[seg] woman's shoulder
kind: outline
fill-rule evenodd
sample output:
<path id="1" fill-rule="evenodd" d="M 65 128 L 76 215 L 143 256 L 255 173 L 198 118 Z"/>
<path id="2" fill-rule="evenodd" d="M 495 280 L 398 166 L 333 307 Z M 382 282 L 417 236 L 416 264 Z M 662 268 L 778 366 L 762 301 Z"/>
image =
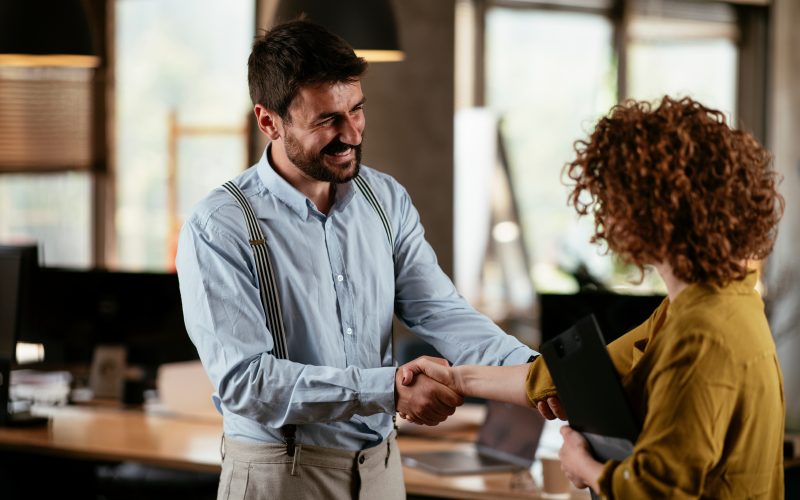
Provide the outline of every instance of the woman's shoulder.
<path id="1" fill-rule="evenodd" d="M 665 333 L 676 342 L 684 342 L 692 338 L 701 338 L 719 345 L 730 351 L 733 356 L 741 362 L 752 356 L 760 356 L 766 351 L 775 352 L 774 342 L 765 316 L 763 302 L 757 292 L 751 287 L 749 291 L 743 286 L 736 286 L 729 290 L 719 289 L 702 290 L 680 305 L 676 299 L 676 305 L 665 327 Z"/>

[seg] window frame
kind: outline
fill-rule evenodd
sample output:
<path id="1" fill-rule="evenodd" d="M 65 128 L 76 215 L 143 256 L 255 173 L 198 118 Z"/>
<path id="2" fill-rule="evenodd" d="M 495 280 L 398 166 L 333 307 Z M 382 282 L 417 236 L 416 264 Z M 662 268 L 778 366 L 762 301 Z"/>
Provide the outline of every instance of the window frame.
<path id="1" fill-rule="evenodd" d="M 764 144 L 768 135 L 767 125 L 769 117 L 769 70 L 771 66 L 770 33 L 770 6 L 768 0 L 737 0 L 724 2 L 736 10 L 739 31 L 736 106 L 737 126 L 752 133 L 759 142 Z M 627 25 L 634 0 L 611 0 L 607 2 L 597 0 L 597 7 L 570 5 L 558 1 L 538 0 L 470 0 L 475 10 L 474 65 L 474 106 L 484 106 L 486 82 L 485 67 L 485 23 L 487 11 L 491 8 L 498 7 L 526 10 L 541 10 L 595 14 L 607 17 L 614 25 L 613 46 L 618 61 L 617 74 L 617 98 L 620 103 L 627 97 Z"/>
<path id="2" fill-rule="evenodd" d="M 43 175 L 66 172 L 87 172 L 90 180 L 89 221 L 89 262 L 91 267 L 97 269 L 106 269 L 113 266 L 116 244 L 114 220 L 115 207 L 114 145 L 112 140 L 114 119 L 113 113 L 114 91 L 114 44 L 113 33 L 114 11 L 114 0 L 82 0 L 93 36 L 93 50 L 100 60 L 100 65 L 94 69 L 90 85 L 92 94 L 91 139 L 91 160 L 88 166 L 57 166 L 45 168 L 3 168 L 0 175 L 12 174 L 23 175 Z"/>

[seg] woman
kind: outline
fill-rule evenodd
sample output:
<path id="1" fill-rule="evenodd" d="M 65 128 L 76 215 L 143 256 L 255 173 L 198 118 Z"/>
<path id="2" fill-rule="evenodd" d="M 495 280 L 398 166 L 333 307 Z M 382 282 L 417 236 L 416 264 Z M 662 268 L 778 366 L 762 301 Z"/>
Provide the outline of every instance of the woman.
<path id="1" fill-rule="evenodd" d="M 657 108 L 630 101 L 614 108 L 609 116 L 600 120 L 588 141 L 576 143 L 577 158 L 564 169 L 575 185 L 568 199 L 580 215 L 594 214 L 596 229 L 592 242 L 606 242 L 609 249 L 644 272 L 644 265 L 654 266 L 665 282 L 669 295 L 645 323 L 609 345 L 609 352 L 642 430 L 632 455 L 623 461 L 595 462 L 583 437 L 568 427 L 563 428 L 562 468 L 577 487 L 590 487 L 606 498 L 783 498 L 782 440 L 785 408 L 781 373 L 761 300 L 754 288 L 758 275 L 746 267 L 747 260 L 764 258 L 771 252 L 785 202 L 776 191 L 777 177 L 771 167 L 771 156 L 749 134 L 728 128 L 723 114 L 687 98 L 677 101 L 665 97 Z M 543 359 L 518 367 L 444 367 L 422 358 L 404 368 L 404 383 L 412 383 L 413 373 L 423 371 L 464 395 L 490 398 L 538 408 L 548 418 L 565 417 Z"/>

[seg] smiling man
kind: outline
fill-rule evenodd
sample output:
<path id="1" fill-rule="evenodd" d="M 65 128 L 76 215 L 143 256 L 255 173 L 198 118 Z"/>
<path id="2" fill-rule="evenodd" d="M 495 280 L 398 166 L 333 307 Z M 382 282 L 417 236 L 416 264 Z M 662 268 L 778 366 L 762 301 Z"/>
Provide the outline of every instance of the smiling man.
<path id="1" fill-rule="evenodd" d="M 420 374 L 406 387 L 393 361 L 392 326 L 393 314 L 454 364 L 508 365 L 526 363 L 536 354 L 467 305 L 438 265 L 407 192 L 394 179 L 360 164 L 365 122 L 361 84 L 367 65 L 343 40 L 310 21 L 298 20 L 278 25 L 255 40 L 249 63 L 250 92 L 260 130 L 271 139 L 259 163 L 212 192 L 193 208 L 182 229 L 177 259 L 186 326 L 215 389 L 214 403 L 224 417 L 224 458 L 218 498 L 322 498 L 405 499 L 401 465 L 396 446 L 393 416 L 397 410 L 421 424 L 435 425 L 450 416 L 464 400 L 446 387 Z"/>

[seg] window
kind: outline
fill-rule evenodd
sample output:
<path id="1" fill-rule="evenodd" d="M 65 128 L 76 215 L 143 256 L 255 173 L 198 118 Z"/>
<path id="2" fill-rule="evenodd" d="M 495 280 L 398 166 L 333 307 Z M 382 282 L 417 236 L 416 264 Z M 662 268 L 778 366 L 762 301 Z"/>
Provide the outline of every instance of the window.
<path id="1" fill-rule="evenodd" d="M 191 207 L 211 191 L 248 167 L 248 142 L 247 121 L 251 113 L 247 82 L 247 62 L 254 33 L 255 0 L 116 0 L 116 129 L 117 201 L 116 224 L 119 268 L 126 270 L 173 271 L 179 228 Z"/>
<path id="2" fill-rule="evenodd" d="M 739 37 L 735 10 L 730 6 L 723 4 L 707 4 L 643 3 L 636 5 L 628 25 L 627 66 L 627 97 L 643 100 L 656 100 L 667 94 L 672 97 L 691 96 L 706 105 L 724 111 L 731 120 L 735 119 L 736 105 L 738 49 L 736 43 Z"/>
<path id="3" fill-rule="evenodd" d="M 105 31 L 114 34 L 114 52 L 103 55 L 100 68 L 47 67 L 37 68 L 0 66 L 0 243 L 40 243 L 44 265 L 64 267 L 112 267 L 124 270 L 173 271 L 178 233 L 183 220 L 193 205 L 210 191 L 248 167 L 248 122 L 251 112 L 247 84 L 247 62 L 255 26 L 255 0 L 98 0 L 86 3 L 88 16 L 94 28 L 95 44 L 105 53 Z M 106 113 L 106 96 L 113 96 L 111 113 Z"/>
<path id="4" fill-rule="evenodd" d="M 573 143 L 591 123 L 608 110 L 616 101 L 616 70 L 613 47 L 613 26 L 609 18 L 593 14 L 496 7 L 488 10 L 486 17 L 485 67 L 486 75 L 485 103 L 502 118 L 500 129 L 507 150 L 512 184 L 516 192 L 524 238 L 534 264 L 532 268 L 533 281 L 539 291 L 577 292 L 577 283 L 562 268 L 572 270 L 584 264 L 593 275 L 607 275 L 610 261 L 582 243 L 591 227 L 590 221 L 576 219 L 573 209 L 566 206 L 567 188 L 560 182 L 560 169 L 571 155 Z"/>
<path id="5" fill-rule="evenodd" d="M 456 257 L 456 280 L 459 290 L 475 290 L 476 272 L 467 266 L 481 261 L 459 235 L 459 191 L 464 189 L 463 179 L 487 174 L 458 159 L 485 155 L 486 147 L 473 140 L 459 142 L 459 127 L 469 106 L 479 106 L 482 114 L 490 113 L 501 138 L 499 159 L 505 159 L 521 239 L 526 250 L 530 279 L 538 293 L 573 293 L 585 286 L 632 294 L 666 293 L 658 273 L 648 272 L 640 285 L 631 282 L 640 274 L 589 242 L 595 227 L 590 217 L 578 219 L 573 208 L 566 205 L 568 191 L 561 178 L 563 166 L 574 158 L 573 142 L 587 137 L 597 120 L 624 97 L 654 102 L 665 95 L 677 97 L 690 96 L 725 113 L 734 126 L 745 125 L 763 136 L 763 111 L 766 99 L 763 87 L 748 81 L 748 75 L 764 73 L 765 56 L 752 57 L 766 41 L 764 8 L 694 0 L 627 0 L 619 2 L 603 0 L 458 0 L 456 4 Z M 512 279 L 497 279 L 497 241 L 490 241 L 482 261 L 482 296 L 469 295 L 468 300 L 498 321 L 496 302 L 501 295 L 508 304 L 514 302 Z M 486 224 L 489 241 L 497 222 L 493 211 L 492 224 Z M 473 228 L 481 217 L 472 214 L 469 218 Z M 514 307 L 506 306 L 506 317 L 512 318 Z"/>
<path id="6" fill-rule="evenodd" d="M 39 242 L 40 250 L 40 264 L 51 267 L 91 268 L 91 245 L 90 223 L 91 177 L 86 171 L 42 174 L 10 174 L 0 175 L 0 241 L 6 244 L 27 244 Z"/>
<path id="7" fill-rule="evenodd" d="M 0 244 L 39 244 L 41 262 L 46 266 L 85 268 L 92 266 L 91 202 L 92 170 L 95 165 L 93 151 L 93 98 L 92 85 L 95 70 L 91 68 L 0 66 Z"/>

